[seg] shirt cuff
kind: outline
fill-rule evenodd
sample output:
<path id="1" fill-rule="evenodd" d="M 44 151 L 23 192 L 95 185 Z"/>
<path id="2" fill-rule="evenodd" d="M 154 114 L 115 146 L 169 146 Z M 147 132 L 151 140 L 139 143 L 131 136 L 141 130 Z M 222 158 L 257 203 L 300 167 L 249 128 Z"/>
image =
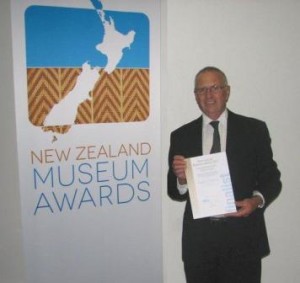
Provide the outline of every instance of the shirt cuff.
<path id="1" fill-rule="evenodd" d="M 184 195 L 186 192 L 187 194 L 188 188 L 187 184 L 180 184 L 177 178 L 177 188 L 180 194 L 180 195 Z"/>
<path id="2" fill-rule="evenodd" d="M 253 191 L 253 196 L 257 196 L 261 197 L 262 201 L 262 204 L 257 207 L 259 208 L 263 208 L 265 205 L 265 199 L 263 195 L 258 191 Z"/>

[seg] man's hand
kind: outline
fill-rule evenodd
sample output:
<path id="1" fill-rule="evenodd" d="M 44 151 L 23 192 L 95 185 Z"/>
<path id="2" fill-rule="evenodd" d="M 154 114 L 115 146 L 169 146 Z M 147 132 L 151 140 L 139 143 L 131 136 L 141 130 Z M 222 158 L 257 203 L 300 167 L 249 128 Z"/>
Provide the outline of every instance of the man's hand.
<path id="1" fill-rule="evenodd" d="M 186 166 L 186 162 L 184 156 L 176 155 L 175 155 L 173 160 L 172 167 L 174 173 L 177 177 L 179 184 L 185 184 L 187 183 L 186 178 L 185 172 Z"/>
<path id="2" fill-rule="evenodd" d="M 261 205 L 263 201 L 260 196 L 254 196 L 251 198 L 245 199 L 241 201 L 236 201 L 237 211 L 237 212 L 226 214 L 226 216 L 231 217 L 247 217 L 257 209 L 259 205 Z"/>

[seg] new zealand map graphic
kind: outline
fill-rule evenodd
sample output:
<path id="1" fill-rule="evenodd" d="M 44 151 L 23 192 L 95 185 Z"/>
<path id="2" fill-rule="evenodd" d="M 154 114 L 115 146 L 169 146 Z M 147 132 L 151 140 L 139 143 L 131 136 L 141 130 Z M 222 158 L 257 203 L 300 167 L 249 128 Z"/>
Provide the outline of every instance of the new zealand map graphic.
<path id="1" fill-rule="evenodd" d="M 75 124 L 136 122 L 147 120 L 150 110 L 149 77 L 149 22 L 147 16 L 142 13 L 107 11 L 102 8 L 101 1 L 88 1 L 91 5 L 91 9 L 44 6 L 30 6 L 25 13 L 26 58 L 27 76 L 28 118 L 33 125 L 41 128 L 45 131 L 51 131 L 64 134 Z"/>

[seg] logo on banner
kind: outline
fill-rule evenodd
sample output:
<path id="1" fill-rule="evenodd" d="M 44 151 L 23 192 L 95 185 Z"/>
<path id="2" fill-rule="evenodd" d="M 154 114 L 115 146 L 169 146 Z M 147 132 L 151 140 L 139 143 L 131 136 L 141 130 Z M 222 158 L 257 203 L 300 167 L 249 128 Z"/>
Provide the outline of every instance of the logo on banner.
<path id="1" fill-rule="evenodd" d="M 149 117 L 149 23 L 147 16 L 141 13 L 108 11 L 104 10 L 100 1 L 91 0 L 92 8 L 88 9 L 41 6 L 30 6 L 25 12 L 27 84 L 28 94 L 28 118 L 32 125 L 40 127 L 45 131 L 64 134 L 74 125 L 97 123 L 118 123 L 144 121 Z"/>
<path id="2" fill-rule="evenodd" d="M 49 131 L 55 133 L 52 142 L 57 141 L 56 134 L 65 134 L 76 125 L 111 123 L 142 122 L 148 118 L 150 109 L 149 100 L 149 20 L 145 14 L 133 12 L 120 12 L 104 10 L 100 0 L 90 0 L 91 9 L 34 5 L 27 8 L 25 15 L 26 57 L 28 108 L 28 118 L 31 124 L 42 129 L 42 133 Z M 99 207 L 126 204 L 136 201 L 143 202 L 150 200 L 149 159 L 151 144 L 145 141 L 105 144 L 89 141 L 88 145 L 71 142 L 64 147 L 33 146 L 29 153 L 32 178 L 32 187 L 34 194 L 33 214 L 61 212 L 80 209 L 84 207 Z"/>

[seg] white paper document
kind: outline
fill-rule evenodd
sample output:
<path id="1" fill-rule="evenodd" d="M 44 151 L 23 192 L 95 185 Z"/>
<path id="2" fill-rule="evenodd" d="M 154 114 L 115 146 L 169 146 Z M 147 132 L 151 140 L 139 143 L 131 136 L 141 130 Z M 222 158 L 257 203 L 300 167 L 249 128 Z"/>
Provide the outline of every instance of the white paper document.
<path id="1" fill-rule="evenodd" d="M 223 215 L 227 213 L 236 212 L 236 208 L 227 159 L 226 153 L 223 152 L 195 157 L 186 159 L 187 165 L 186 174 L 192 208 L 193 216 L 194 219 L 199 218 Z"/>

